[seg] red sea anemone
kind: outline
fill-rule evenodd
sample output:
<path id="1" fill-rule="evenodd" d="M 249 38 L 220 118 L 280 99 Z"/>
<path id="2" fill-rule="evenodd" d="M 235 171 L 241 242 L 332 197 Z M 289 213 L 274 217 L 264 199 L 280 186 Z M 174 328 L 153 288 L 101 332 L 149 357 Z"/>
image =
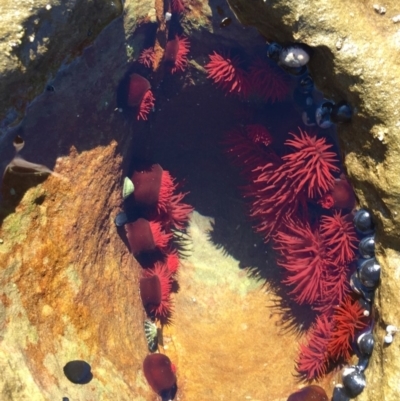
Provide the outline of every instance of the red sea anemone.
<path id="1" fill-rule="evenodd" d="M 171 274 L 175 274 L 178 270 L 180 262 L 179 259 L 179 257 L 176 251 L 171 251 L 166 254 L 165 263 L 167 266 Z"/>
<path id="2" fill-rule="evenodd" d="M 335 179 L 333 188 L 318 201 L 321 206 L 327 209 L 332 208 L 343 209 L 347 209 L 352 210 L 355 206 L 355 195 L 352 187 L 345 175 L 341 173 L 340 178 Z"/>
<path id="3" fill-rule="evenodd" d="M 185 4 L 183 0 L 171 0 L 171 11 L 175 13 L 179 13 L 179 14 L 184 12 L 185 8 Z"/>
<path id="4" fill-rule="evenodd" d="M 208 78 L 212 79 L 216 85 L 226 93 L 243 97 L 247 97 L 249 92 L 249 80 L 246 72 L 240 67 L 241 61 L 238 56 L 233 57 L 221 55 L 214 51 L 210 56 L 209 54 L 210 62 L 204 66 L 208 74 Z"/>
<path id="5" fill-rule="evenodd" d="M 143 276 L 140 280 L 140 293 L 143 305 L 148 313 L 157 317 L 158 318 L 167 318 L 171 311 L 171 303 L 170 298 L 172 283 L 172 274 L 169 270 L 167 265 L 157 262 L 152 269 L 144 269 Z"/>
<path id="6" fill-rule="evenodd" d="M 309 385 L 305 387 L 304 387 L 299 390 L 296 391 L 290 395 L 287 399 L 287 401 L 329 401 L 329 399 L 324 389 L 321 387 L 317 385 Z"/>
<path id="7" fill-rule="evenodd" d="M 360 331 L 367 327 L 367 320 L 364 314 L 364 310 L 360 304 L 350 296 L 346 296 L 344 300 L 335 310 L 332 321 L 332 332 L 328 347 L 329 354 L 331 355 L 332 359 L 336 361 L 342 359 L 349 361 L 352 351 L 352 346 L 351 344 L 354 340 L 356 331 Z"/>
<path id="8" fill-rule="evenodd" d="M 173 179 L 168 171 L 163 170 L 159 164 L 153 164 L 141 169 L 134 171 L 131 177 L 134 187 L 133 198 L 138 206 L 146 208 L 155 208 L 157 213 L 166 213 L 170 204 L 176 185 Z"/>
<path id="9" fill-rule="evenodd" d="M 138 62 L 144 65 L 148 68 L 152 68 L 154 64 L 155 58 L 155 54 L 154 49 L 153 47 L 149 47 L 151 48 L 144 49 L 141 53 L 138 59 Z"/>
<path id="10" fill-rule="evenodd" d="M 273 141 L 272 135 L 270 133 L 265 127 L 260 124 L 250 124 L 245 127 L 246 133 L 247 133 L 247 137 L 253 142 L 257 144 L 261 144 L 265 146 L 269 146 Z"/>
<path id="11" fill-rule="evenodd" d="M 257 58 L 250 68 L 250 74 L 251 92 L 266 101 L 272 102 L 284 100 L 288 95 L 290 88 L 290 83 L 287 75 L 278 67 L 268 60 L 264 60 Z"/>
<path id="12" fill-rule="evenodd" d="M 331 322 L 325 314 L 317 317 L 315 322 L 308 332 L 306 343 L 300 344 L 299 356 L 296 362 L 296 370 L 300 375 L 308 380 L 311 380 L 323 376 L 326 372 L 329 365 L 329 358 L 328 345 L 331 334 Z"/>
<path id="13" fill-rule="evenodd" d="M 172 196 L 165 215 L 160 217 L 163 224 L 166 228 L 168 230 L 172 228 L 179 229 L 184 229 L 189 219 L 189 215 L 194 209 L 191 205 L 181 202 L 181 201 L 187 193 L 179 193 Z"/>
<path id="14" fill-rule="evenodd" d="M 322 138 L 318 139 L 315 135 L 310 135 L 300 129 L 300 136 L 290 133 L 293 138 L 286 141 L 285 145 L 291 146 L 295 151 L 283 157 L 286 174 L 289 176 L 292 183 L 296 188 L 297 193 L 303 190 L 306 190 L 308 198 L 314 199 L 323 195 L 333 188 L 335 179 L 332 173 L 340 170 L 336 165 L 338 162 L 336 153 L 328 151 L 333 145 L 326 144 L 326 139 Z"/>
<path id="15" fill-rule="evenodd" d="M 343 264 L 348 263 L 354 260 L 358 241 L 351 215 L 342 215 L 340 211 L 335 211 L 333 216 L 322 216 L 320 226 L 321 234 L 327 247 L 327 253 L 335 264 Z"/>
<path id="16" fill-rule="evenodd" d="M 327 267 L 327 262 L 325 246 L 318 230 L 312 230 L 308 223 L 304 223 L 297 220 L 286 220 L 284 224 L 274 237 L 274 249 L 279 252 L 280 256 L 277 263 L 285 270 L 285 277 L 283 282 L 293 288 L 289 293 L 294 296 L 294 300 L 299 304 L 312 304 L 321 299 L 323 284 L 322 277 Z"/>
<path id="17" fill-rule="evenodd" d="M 170 360 L 166 355 L 157 353 L 153 354 L 147 355 L 143 363 L 143 371 L 147 381 L 151 388 L 158 394 L 170 390 L 175 386 L 176 382 L 176 378 L 173 366 Z"/>
<path id="18" fill-rule="evenodd" d="M 150 221 L 140 218 L 139 219 L 124 226 L 129 244 L 131 253 L 136 256 L 144 252 L 153 252 L 160 248 L 161 252 L 166 250 L 172 237 L 172 234 L 166 234 L 162 229 L 160 223 L 154 221 Z"/>
<path id="19" fill-rule="evenodd" d="M 188 61 L 187 56 L 189 52 L 190 46 L 189 40 L 185 37 L 176 35 L 174 39 L 168 41 L 166 45 L 164 57 L 165 63 L 168 70 L 173 74 L 179 71 L 184 71 L 187 65 Z"/>
<path id="20" fill-rule="evenodd" d="M 129 82 L 128 97 L 128 105 L 133 108 L 138 108 L 137 119 L 147 120 L 148 115 L 154 106 L 155 99 L 150 89 L 150 84 L 148 80 L 140 75 L 135 73 L 130 76 Z"/>

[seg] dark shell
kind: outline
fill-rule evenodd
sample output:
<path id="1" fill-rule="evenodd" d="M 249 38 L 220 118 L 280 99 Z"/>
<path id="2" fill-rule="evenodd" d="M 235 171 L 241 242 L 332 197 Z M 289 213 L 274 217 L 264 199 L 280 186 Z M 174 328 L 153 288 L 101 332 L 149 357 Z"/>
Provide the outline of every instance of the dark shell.
<path id="1" fill-rule="evenodd" d="M 317 385 L 309 385 L 293 393 L 288 397 L 287 401 L 327 401 L 329 400 L 327 395 L 324 389 L 321 387 Z"/>
<path id="2" fill-rule="evenodd" d="M 298 86 L 299 90 L 304 94 L 309 94 L 313 91 L 314 87 L 314 82 L 311 77 L 310 75 L 305 75 L 307 76 L 301 78 Z"/>
<path id="3" fill-rule="evenodd" d="M 176 377 L 172 367 L 171 361 L 167 356 L 162 354 L 157 353 L 155 354 L 151 354 L 146 357 L 143 363 L 143 368 L 144 374 L 148 383 L 153 390 L 158 394 L 165 392 L 173 388 L 176 383 Z"/>
<path id="4" fill-rule="evenodd" d="M 281 67 L 288 73 L 295 76 L 301 76 L 307 73 L 308 70 L 306 65 L 305 65 L 298 67 L 292 67 L 282 64 L 281 63 Z"/>
<path id="5" fill-rule="evenodd" d="M 317 108 L 315 118 L 317 123 L 320 128 L 326 129 L 332 126 L 332 122 L 330 117 L 332 108 L 333 107 L 333 103 L 328 101 L 325 101 L 322 105 Z"/>
<path id="6" fill-rule="evenodd" d="M 126 213 L 122 212 L 121 212 L 117 214 L 114 220 L 114 222 L 117 227 L 121 227 L 125 225 L 127 222 L 128 221 Z"/>
<path id="7" fill-rule="evenodd" d="M 356 364 L 357 369 L 361 372 L 364 372 L 367 368 L 369 364 L 369 356 L 361 356 L 358 361 L 357 366 Z"/>
<path id="8" fill-rule="evenodd" d="M 360 233 L 365 234 L 372 234 L 374 231 L 374 226 L 371 215 L 368 211 L 364 209 L 360 209 L 355 213 L 353 221 L 356 228 Z"/>
<path id="9" fill-rule="evenodd" d="M 267 56 L 272 59 L 276 61 L 280 60 L 279 59 L 279 57 L 282 51 L 282 46 L 274 42 L 267 46 Z"/>
<path id="10" fill-rule="evenodd" d="M 375 258 L 370 258 L 363 261 L 360 265 L 358 272 L 358 276 L 362 285 L 370 289 L 374 289 L 378 286 L 380 278 L 381 268 L 377 262 Z"/>
<path id="11" fill-rule="evenodd" d="M 360 241 L 359 246 L 359 251 L 362 257 L 365 258 L 370 258 L 374 257 L 375 253 L 375 236 L 373 235 L 365 237 Z"/>
<path id="12" fill-rule="evenodd" d="M 349 367 L 344 369 L 342 377 L 342 381 L 345 388 L 351 397 L 353 398 L 357 396 L 364 390 L 366 383 L 365 375 L 358 368 L 354 366 Z"/>
<path id="13" fill-rule="evenodd" d="M 93 376 L 91 372 L 91 368 L 89 364 L 82 360 L 75 360 L 69 362 L 64 366 L 63 370 L 65 375 L 72 383 L 79 384 L 87 384 L 92 380 Z"/>
<path id="14" fill-rule="evenodd" d="M 358 348 L 363 356 L 368 356 L 372 355 L 373 350 L 374 346 L 374 339 L 372 333 L 362 333 L 357 339 Z"/>
<path id="15" fill-rule="evenodd" d="M 336 385 L 333 392 L 332 401 L 349 401 L 350 399 L 350 397 L 346 391 L 346 390 L 342 385 L 338 384 L 339 385 Z"/>
<path id="16" fill-rule="evenodd" d="M 364 315 L 366 316 L 370 316 L 371 312 L 371 303 L 369 302 L 363 298 L 359 298 L 357 301 L 360 306 L 361 306 L 364 311 Z"/>
<path id="17" fill-rule="evenodd" d="M 156 247 L 150 225 L 148 221 L 142 218 L 140 218 L 134 222 L 129 223 L 124 226 L 126 233 L 131 253 L 136 256 L 142 252 L 150 252 L 156 250 Z"/>
<path id="18" fill-rule="evenodd" d="M 353 110 L 352 109 L 348 103 L 344 101 L 341 101 L 333 106 L 331 114 L 331 120 L 335 123 L 343 123 L 350 122 L 353 114 Z"/>
<path id="19" fill-rule="evenodd" d="M 350 286 L 353 291 L 357 294 L 361 295 L 364 299 L 370 303 L 372 302 L 374 294 L 374 290 L 366 287 L 362 284 L 358 276 L 358 272 L 354 272 L 350 278 Z"/>

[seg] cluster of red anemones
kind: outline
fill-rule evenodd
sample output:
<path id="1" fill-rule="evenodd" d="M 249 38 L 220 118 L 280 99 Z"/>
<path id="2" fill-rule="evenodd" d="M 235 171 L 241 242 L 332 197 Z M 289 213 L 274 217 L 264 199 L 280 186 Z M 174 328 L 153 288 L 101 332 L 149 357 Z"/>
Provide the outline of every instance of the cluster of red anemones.
<path id="1" fill-rule="evenodd" d="M 284 100 L 289 94 L 291 85 L 288 76 L 281 71 L 274 63 L 267 59 L 258 58 L 249 63 L 249 67 L 245 69 L 244 65 L 248 63 L 238 55 L 232 56 L 228 53 L 219 53 L 215 51 L 209 57 L 210 61 L 205 66 L 208 78 L 212 80 L 218 88 L 222 89 L 227 95 L 234 95 L 246 100 L 255 98 L 264 101 L 274 102 Z"/>
<path id="2" fill-rule="evenodd" d="M 188 56 L 190 49 L 190 43 L 187 37 L 175 35 L 172 39 L 168 40 L 166 44 L 163 58 L 163 62 L 166 68 L 169 73 L 174 74 L 178 72 L 182 72 L 186 69 L 188 62 Z M 155 53 L 154 47 L 150 47 L 143 50 L 138 58 L 138 62 L 142 64 L 148 68 L 154 68 L 156 58 Z M 176 0 L 178 3 L 180 2 Z"/>
<path id="3" fill-rule="evenodd" d="M 173 241 L 174 231 L 184 229 L 193 208 L 182 201 L 185 194 L 177 191 L 178 185 L 172 176 L 158 164 L 148 164 L 133 171 L 131 178 L 135 191 L 125 200 L 126 205 L 131 209 L 135 210 L 135 214 L 140 217 L 124 226 L 131 253 L 136 257 L 143 267 L 142 277 L 140 281 L 140 293 L 144 308 L 150 317 L 158 319 L 162 322 L 166 322 L 170 318 L 172 309 L 171 296 L 172 285 L 180 263 L 178 253 Z"/>
<path id="4" fill-rule="evenodd" d="M 368 324 L 368 315 L 354 295 L 350 295 L 349 276 L 354 272 L 358 239 L 353 223 L 353 210 L 355 206 L 354 192 L 339 166 L 339 157 L 334 149 L 334 145 L 318 131 L 308 132 L 302 127 L 290 133 L 282 145 L 274 147 L 274 135 L 261 124 L 245 124 L 241 125 L 225 134 L 224 142 L 225 151 L 232 164 L 238 168 L 246 183 L 241 189 L 249 205 L 249 217 L 253 222 L 255 231 L 261 234 L 266 242 L 272 241 L 272 245 L 277 255 L 277 264 L 281 267 L 283 284 L 288 287 L 287 295 L 297 304 L 308 305 L 316 314 L 315 322 L 308 331 L 305 343 L 301 344 L 296 369 L 303 378 L 311 379 L 320 377 L 337 363 L 349 360 L 355 335 Z M 258 58 L 247 70 L 241 67 L 241 60 L 237 57 L 223 56 L 214 52 L 206 69 L 210 78 L 227 93 L 249 98 L 251 93 L 268 102 L 283 100 L 290 91 L 289 79 L 285 78 L 283 71 L 276 73 L 276 66 Z"/>

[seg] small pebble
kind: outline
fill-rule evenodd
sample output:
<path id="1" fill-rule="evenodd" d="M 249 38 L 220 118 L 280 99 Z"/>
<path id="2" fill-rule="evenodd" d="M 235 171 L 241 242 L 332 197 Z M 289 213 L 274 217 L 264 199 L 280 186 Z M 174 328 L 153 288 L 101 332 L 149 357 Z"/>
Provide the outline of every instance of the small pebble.
<path id="1" fill-rule="evenodd" d="M 392 18 L 393 23 L 397 23 L 400 22 L 400 14 L 395 16 Z"/>
<path id="2" fill-rule="evenodd" d="M 376 12 L 381 15 L 385 14 L 386 12 L 386 8 L 377 4 L 374 4 L 373 7 Z"/>

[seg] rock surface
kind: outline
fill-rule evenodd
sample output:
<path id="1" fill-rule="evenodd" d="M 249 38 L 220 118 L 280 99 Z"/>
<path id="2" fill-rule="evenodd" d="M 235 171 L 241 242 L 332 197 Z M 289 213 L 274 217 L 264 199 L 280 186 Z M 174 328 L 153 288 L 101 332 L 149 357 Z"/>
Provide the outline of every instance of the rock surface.
<path id="1" fill-rule="evenodd" d="M 400 64 L 398 55 L 400 48 L 400 25 L 391 19 L 400 14 L 400 4 L 394 0 L 389 0 L 384 3 L 386 14 L 375 11 L 373 1 L 345 3 L 325 0 L 303 2 L 294 0 L 266 1 L 227 0 L 233 11 L 245 25 L 255 26 L 270 41 L 277 41 L 281 43 L 300 42 L 312 46 L 313 52 L 310 67 L 313 78 L 326 97 L 338 101 L 344 99 L 351 103 L 356 111 L 352 123 L 338 128 L 345 165 L 361 205 L 370 209 L 375 217 L 377 226 L 378 258 L 382 266 L 382 282 L 376 298 L 377 344 L 370 367 L 367 371 L 367 389 L 359 396 L 359 400 L 398 400 L 400 393 L 400 356 L 396 345 L 384 348 L 382 344 L 386 324 L 400 325 L 399 302 L 399 280 L 398 269 L 400 254 L 400 172 L 399 168 L 400 152 L 400 124 L 399 113 L 400 91 Z"/>

